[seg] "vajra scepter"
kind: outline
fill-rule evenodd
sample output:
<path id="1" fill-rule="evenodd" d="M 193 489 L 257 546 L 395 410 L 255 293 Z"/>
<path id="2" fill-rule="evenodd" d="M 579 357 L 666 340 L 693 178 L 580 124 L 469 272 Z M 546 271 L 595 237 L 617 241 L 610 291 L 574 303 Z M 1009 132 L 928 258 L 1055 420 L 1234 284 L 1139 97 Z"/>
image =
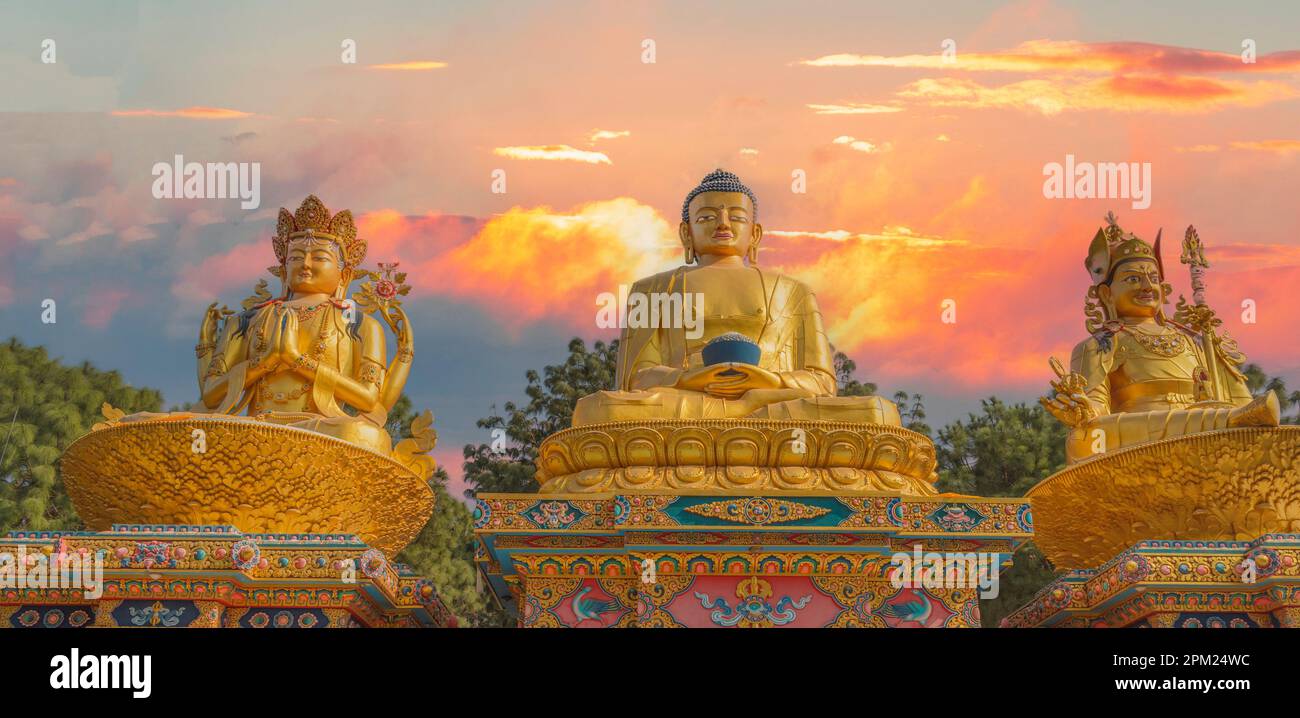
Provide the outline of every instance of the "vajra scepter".
<path id="1" fill-rule="evenodd" d="M 1224 398 L 1219 393 L 1216 368 L 1218 339 L 1214 327 L 1221 322 L 1216 316 L 1206 301 L 1206 291 L 1205 276 L 1209 264 L 1204 255 L 1204 247 L 1194 226 L 1189 225 L 1184 237 L 1180 262 L 1188 265 L 1193 293 L 1194 306 L 1187 307 L 1184 300 L 1180 301 L 1180 309 L 1185 311 L 1190 326 L 1201 335 L 1201 341 L 1206 364 L 1206 377 L 1210 398 L 1220 400 Z"/>

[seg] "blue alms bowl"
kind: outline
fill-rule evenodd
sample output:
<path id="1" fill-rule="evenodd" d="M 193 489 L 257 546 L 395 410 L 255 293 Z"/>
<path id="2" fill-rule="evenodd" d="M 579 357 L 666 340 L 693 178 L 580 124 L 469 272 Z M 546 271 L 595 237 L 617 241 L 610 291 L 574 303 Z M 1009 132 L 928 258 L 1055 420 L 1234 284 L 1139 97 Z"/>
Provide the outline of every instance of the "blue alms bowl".
<path id="1" fill-rule="evenodd" d="M 761 351 L 758 345 L 742 335 L 735 333 L 730 333 L 718 337 L 708 342 L 702 351 L 702 358 L 705 365 L 710 366 L 732 362 L 753 365 L 758 365 L 761 357 Z"/>

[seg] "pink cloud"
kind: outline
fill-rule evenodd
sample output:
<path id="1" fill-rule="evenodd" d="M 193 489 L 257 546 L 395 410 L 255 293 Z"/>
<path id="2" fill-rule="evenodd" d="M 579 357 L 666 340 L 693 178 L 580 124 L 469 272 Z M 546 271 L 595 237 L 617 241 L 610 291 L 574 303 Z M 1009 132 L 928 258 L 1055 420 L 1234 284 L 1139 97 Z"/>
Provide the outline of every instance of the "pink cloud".
<path id="1" fill-rule="evenodd" d="M 81 318 L 84 325 L 97 329 L 102 329 L 107 326 L 126 301 L 133 296 L 131 292 L 120 289 L 108 289 L 91 293 L 87 298 L 87 303 Z"/>

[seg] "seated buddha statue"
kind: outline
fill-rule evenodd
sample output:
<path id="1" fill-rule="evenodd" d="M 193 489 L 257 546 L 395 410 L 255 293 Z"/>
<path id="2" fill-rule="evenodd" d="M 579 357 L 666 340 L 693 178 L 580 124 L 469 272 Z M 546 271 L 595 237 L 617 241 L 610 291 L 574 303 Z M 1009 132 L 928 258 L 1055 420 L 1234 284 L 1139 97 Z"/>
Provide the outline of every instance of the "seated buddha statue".
<path id="1" fill-rule="evenodd" d="M 1278 426 L 1280 415 L 1277 398 L 1270 392 L 1258 398 L 1252 397 L 1240 368 L 1246 359 L 1230 338 L 1214 336 L 1211 324 L 1202 322 L 1200 330 L 1166 317 L 1162 308 L 1173 288 L 1165 282 L 1158 236 L 1154 247 L 1130 233 L 1125 233 L 1110 213 L 1108 227 L 1097 230 L 1084 263 L 1093 282 L 1088 294 L 1087 328 L 1091 336 L 1074 347 L 1069 375 L 1054 358 L 1051 362 L 1058 375 L 1052 395 L 1039 400 L 1047 410 L 1072 429 L 1067 439 L 1067 459 L 1073 463 L 1103 452 L 1143 443 L 1213 430 L 1247 426 Z M 1208 306 L 1188 310 L 1188 316 L 1205 315 Z"/>
<path id="2" fill-rule="evenodd" d="M 901 425 L 896 405 L 880 397 L 837 397 L 832 354 L 814 293 L 799 280 L 758 266 L 758 248 L 763 237 L 754 193 L 734 174 L 720 169 L 710 173 L 684 197 L 678 234 L 685 251 L 685 265 L 635 282 L 630 292 L 644 296 L 677 296 L 682 307 L 694 306 L 687 298 L 702 300 L 702 331 L 687 331 L 683 322 L 660 321 L 658 326 L 624 326 L 617 357 L 616 390 L 597 392 L 579 399 L 573 415 L 573 426 L 623 420 L 740 418 L 803 419 Z M 756 349 L 746 360 L 708 361 L 709 347 L 727 343 L 752 343 Z"/>
<path id="3" fill-rule="evenodd" d="M 210 306 L 201 327 L 196 353 L 202 406 L 211 414 L 238 414 L 244 410 L 254 419 L 316 431 L 388 455 L 392 443 L 384 428 L 387 413 L 400 397 L 413 358 L 412 339 L 405 314 L 398 305 L 375 313 L 386 320 L 399 342 L 393 362 L 388 365 L 384 329 L 368 312 L 345 299 L 350 284 L 366 254 L 367 242 L 359 238 L 349 210 L 333 215 L 313 194 L 292 214 L 281 208 L 273 248 L 279 266 L 270 269 L 283 282 L 280 296 L 246 304 L 246 310 L 228 318 L 219 331 L 221 312 Z"/>

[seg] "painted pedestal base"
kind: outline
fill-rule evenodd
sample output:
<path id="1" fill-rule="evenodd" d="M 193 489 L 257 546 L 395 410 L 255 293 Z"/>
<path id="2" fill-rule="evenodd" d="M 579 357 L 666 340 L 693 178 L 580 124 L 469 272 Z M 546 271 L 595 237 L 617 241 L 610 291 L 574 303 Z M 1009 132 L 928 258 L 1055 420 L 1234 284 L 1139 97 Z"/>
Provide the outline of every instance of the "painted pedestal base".
<path id="1" fill-rule="evenodd" d="M 1266 534 L 1252 541 L 1142 541 L 1097 569 L 1074 570 L 1044 589 L 1030 603 L 1004 620 L 1004 627 L 1300 627 L 1300 534 Z"/>
<path id="2" fill-rule="evenodd" d="M 0 627 L 200 627 L 301 628 L 368 627 L 439 627 L 455 625 L 455 618 L 444 608 L 431 582 L 387 561 L 382 553 L 348 534 L 243 534 L 232 526 L 116 525 L 106 532 L 16 532 L 0 539 Z M 83 578 L 93 578 L 94 556 L 102 557 L 103 591 L 96 599 L 85 596 Z M 48 567 L 70 567 L 57 580 Z"/>
<path id="3" fill-rule="evenodd" d="M 1026 500 L 938 496 L 920 497 L 863 492 L 839 494 L 694 495 L 688 494 L 481 494 L 474 508 L 480 566 L 495 592 L 516 609 L 523 627 L 979 627 L 978 587 L 896 587 L 890 579 L 893 554 L 923 552 L 990 554 L 994 566 L 1006 565 L 1017 546 L 1032 535 L 1032 520 Z"/>

